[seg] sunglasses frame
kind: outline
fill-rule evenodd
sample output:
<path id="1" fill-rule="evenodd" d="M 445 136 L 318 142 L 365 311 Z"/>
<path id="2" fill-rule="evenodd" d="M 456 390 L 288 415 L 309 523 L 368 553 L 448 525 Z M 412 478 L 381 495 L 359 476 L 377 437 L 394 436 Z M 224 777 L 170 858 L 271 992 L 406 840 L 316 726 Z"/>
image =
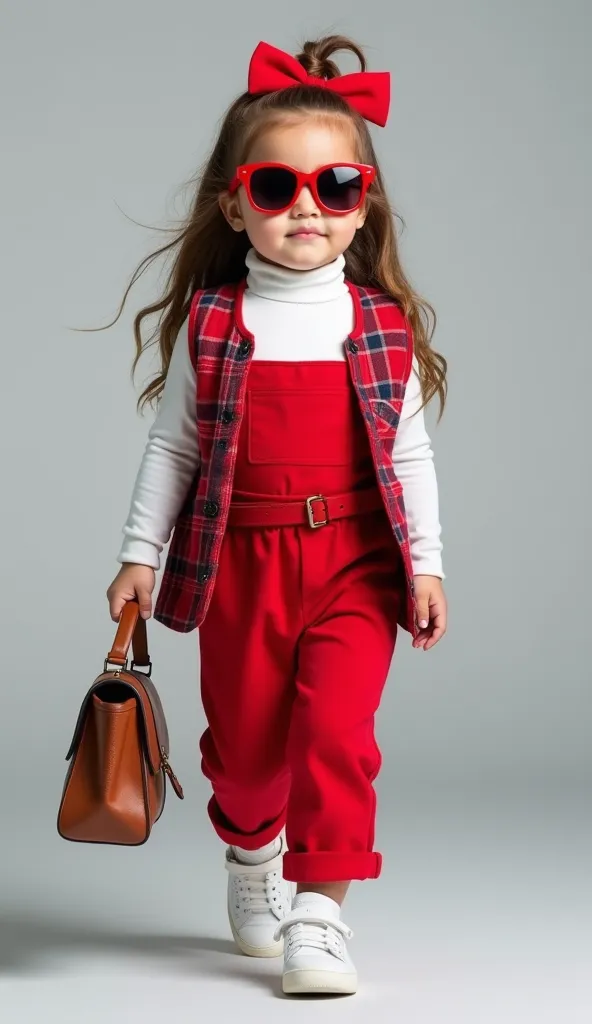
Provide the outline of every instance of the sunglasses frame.
<path id="1" fill-rule="evenodd" d="M 247 197 L 252 208 L 258 212 L 273 216 L 285 212 L 295 204 L 302 190 L 305 185 L 309 187 L 317 206 L 325 213 L 335 216 L 345 215 L 360 209 L 365 199 L 369 187 L 376 178 L 376 169 L 373 165 L 345 162 L 335 162 L 321 166 L 311 173 L 305 173 L 287 164 L 272 162 L 258 162 L 238 166 L 235 175 L 230 184 L 228 190 L 230 194 L 235 193 L 241 184 L 245 187 Z M 355 168 L 361 175 L 362 183 L 359 202 L 349 210 L 336 210 L 325 205 L 320 198 L 317 186 L 318 176 L 324 172 L 339 167 Z M 253 197 L 251 190 L 251 177 L 256 170 L 278 168 L 289 171 L 296 177 L 296 187 L 291 201 L 282 208 L 271 210 L 258 206 Z"/>

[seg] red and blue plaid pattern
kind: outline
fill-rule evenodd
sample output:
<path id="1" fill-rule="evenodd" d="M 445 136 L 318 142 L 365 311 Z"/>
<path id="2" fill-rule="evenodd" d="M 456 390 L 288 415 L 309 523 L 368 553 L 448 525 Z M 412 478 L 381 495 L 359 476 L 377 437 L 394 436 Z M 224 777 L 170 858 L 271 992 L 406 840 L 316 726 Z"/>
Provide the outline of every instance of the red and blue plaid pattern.
<path id="1" fill-rule="evenodd" d="M 211 598 L 231 499 L 239 433 L 244 409 L 248 369 L 255 341 L 242 320 L 242 298 L 247 281 L 240 283 L 198 291 L 192 300 L 189 325 L 191 353 L 196 370 L 196 413 L 201 459 L 200 468 L 191 485 L 175 525 L 154 614 L 158 621 L 176 631 L 189 632 L 203 623 Z M 410 324 L 395 301 L 380 290 L 348 284 L 354 302 L 355 326 L 345 343 L 346 356 L 367 429 L 378 482 L 393 531 L 402 555 L 407 583 L 407 598 L 400 615 L 401 626 L 416 634 L 413 586 L 413 575 L 402 486 L 396 478 L 392 460 L 392 451 L 412 362 L 413 348 Z"/>

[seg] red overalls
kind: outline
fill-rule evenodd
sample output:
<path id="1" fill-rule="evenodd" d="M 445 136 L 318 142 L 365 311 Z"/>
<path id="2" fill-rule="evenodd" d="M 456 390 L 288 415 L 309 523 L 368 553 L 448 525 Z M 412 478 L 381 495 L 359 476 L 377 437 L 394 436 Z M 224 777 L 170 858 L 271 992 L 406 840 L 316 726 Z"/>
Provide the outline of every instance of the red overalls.
<path id="1" fill-rule="evenodd" d="M 313 883 L 379 876 L 382 856 L 374 850 L 375 795 L 372 783 L 381 765 L 373 722 L 394 652 L 399 604 L 404 598 L 404 566 L 384 506 L 375 512 L 334 520 L 317 530 L 306 526 L 227 526 L 212 601 L 200 630 L 201 687 L 208 728 L 201 739 L 202 767 L 215 791 L 208 809 L 216 832 L 225 842 L 253 850 L 276 838 L 285 823 L 289 850 L 283 862 L 286 879 Z M 249 370 L 245 413 L 240 433 L 232 502 L 297 499 L 376 488 L 376 477 L 364 424 L 346 362 L 293 363 L 254 361 Z"/>

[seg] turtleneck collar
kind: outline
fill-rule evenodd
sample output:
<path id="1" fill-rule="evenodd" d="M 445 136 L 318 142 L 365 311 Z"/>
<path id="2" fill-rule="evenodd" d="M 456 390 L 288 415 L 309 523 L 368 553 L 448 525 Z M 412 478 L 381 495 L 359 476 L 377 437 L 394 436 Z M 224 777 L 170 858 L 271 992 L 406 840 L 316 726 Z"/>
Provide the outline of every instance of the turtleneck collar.
<path id="1" fill-rule="evenodd" d="M 300 303 L 314 303 L 327 302 L 341 297 L 349 291 L 344 276 L 345 258 L 342 254 L 329 264 L 306 271 L 297 271 L 266 262 L 260 258 L 255 249 L 250 248 L 244 260 L 248 269 L 247 286 L 250 292 L 264 298 L 278 301 Z"/>

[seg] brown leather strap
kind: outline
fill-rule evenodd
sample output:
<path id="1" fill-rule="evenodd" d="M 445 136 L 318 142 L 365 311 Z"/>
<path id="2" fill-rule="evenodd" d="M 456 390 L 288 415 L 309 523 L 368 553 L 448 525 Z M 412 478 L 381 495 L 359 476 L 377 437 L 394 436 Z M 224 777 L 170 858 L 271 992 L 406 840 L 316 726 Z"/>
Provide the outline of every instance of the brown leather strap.
<path id="1" fill-rule="evenodd" d="M 141 666 L 146 666 L 150 664 L 147 641 L 146 621 L 140 616 L 138 601 L 134 599 L 126 602 L 122 611 L 113 645 L 107 657 L 107 662 L 119 665 L 125 664 L 127 658 L 130 645 L 132 645 L 134 662 Z"/>
<path id="2" fill-rule="evenodd" d="M 264 526 L 305 525 L 311 528 L 320 528 L 333 520 L 379 510 L 384 505 L 378 488 L 370 488 L 365 490 L 327 497 L 321 496 L 312 496 L 304 501 L 276 502 L 231 503 L 229 510 L 228 526 Z"/>

